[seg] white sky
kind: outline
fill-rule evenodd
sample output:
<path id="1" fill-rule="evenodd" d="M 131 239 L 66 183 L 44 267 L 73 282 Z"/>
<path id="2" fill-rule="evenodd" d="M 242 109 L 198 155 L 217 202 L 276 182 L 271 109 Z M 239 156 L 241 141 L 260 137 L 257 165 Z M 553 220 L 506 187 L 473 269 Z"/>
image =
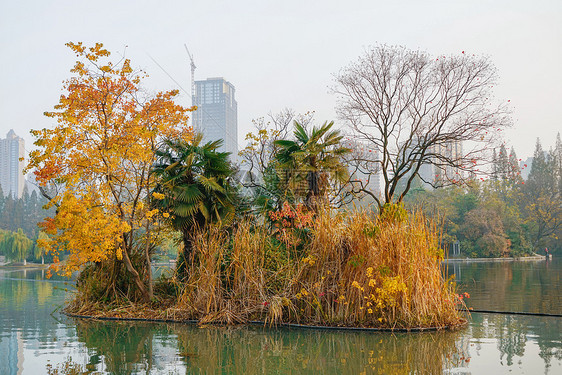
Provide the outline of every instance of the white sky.
<path id="1" fill-rule="evenodd" d="M 471 53 L 490 56 L 499 71 L 500 81 L 495 92 L 498 100 L 511 100 L 515 127 L 506 133 L 507 143 L 514 145 L 520 158 L 532 155 L 536 137 L 540 137 L 544 148 L 552 147 L 557 132 L 562 131 L 562 0 L 556 0 L 400 0 L 294 1 L 241 0 L 233 1 L 206 0 L 192 1 L 101 0 L 95 1 L 67 0 L 0 0 L 0 137 L 4 137 L 11 127 L 25 139 L 28 151 L 33 147 L 29 129 L 50 127 L 53 121 L 41 115 L 58 102 L 63 80 L 69 76 L 75 57 L 64 44 L 69 41 L 82 41 L 89 45 L 101 41 L 114 55 L 128 46 L 126 54 L 132 60 L 133 66 L 143 68 L 151 77 L 145 84 L 149 90 L 158 91 L 176 88 L 175 83 L 150 59 L 149 54 L 186 90 L 190 91 L 189 59 L 182 44 L 187 44 L 195 58 L 197 79 L 221 76 L 235 85 L 238 104 L 239 144 L 244 145 L 244 136 L 251 128 L 251 119 L 289 107 L 299 112 L 315 110 L 317 122 L 337 120 L 334 109 L 335 98 L 327 88 L 333 84 L 332 75 L 358 57 L 367 46 L 378 43 L 403 45 L 411 49 L 422 49 L 434 54 Z M 182 93 L 180 104 L 191 105 L 191 98 Z"/>

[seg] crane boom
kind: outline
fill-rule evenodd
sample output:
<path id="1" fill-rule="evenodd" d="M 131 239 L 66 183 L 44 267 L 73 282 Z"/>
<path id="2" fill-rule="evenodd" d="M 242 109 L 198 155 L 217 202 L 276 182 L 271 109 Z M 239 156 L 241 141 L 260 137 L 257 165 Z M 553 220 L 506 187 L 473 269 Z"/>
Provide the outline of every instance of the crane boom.
<path id="1" fill-rule="evenodd" d="M 192 54 L 190 53 L 188 48 L 186 44 L 184 44 L 184 46 L 188 55 L 190 60 L 191 74 L 191 91 L 192 101 L 195 96 L 195 90 L 194 75 L 196 67 Z"/>

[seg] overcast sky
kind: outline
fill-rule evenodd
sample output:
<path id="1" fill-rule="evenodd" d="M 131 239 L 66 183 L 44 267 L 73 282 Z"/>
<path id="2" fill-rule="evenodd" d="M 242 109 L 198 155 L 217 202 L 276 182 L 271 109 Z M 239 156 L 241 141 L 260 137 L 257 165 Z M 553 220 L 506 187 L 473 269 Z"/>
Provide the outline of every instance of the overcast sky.
<path id="1" fill-rule="evenodd" d="M 315 110 L 317 122 L 336 119 L 335 98 L 329 91 L 335 73 L 359 57 L 367 46 L 377 44 L 396 44 L 437 54 L 471 53 L 489 56 L 498 69 L 501 78 L 494 94 L 499 101 L 509 100 L 513 106 L 514 127 L 506 133 L 506 142 L 515 147 L 519 157 L 531 156 L 536 138 L 540 137 L 545 148 L 552 147 L 557 132 L 562 131 L 562 0 L 450 0 L 436 1 L 413 0 L 279 1 L 255 0 L 220 1 L 216 0 L 183 1 L 107 0 L 90 1 L 70 0 L 0 0 L 0 137 L 4 138 L 11 127 L 25 139 L 28 151 L 33 147 L 29 130 L 53 126 L 52 120 L 41 115 L 58 102 L 63 80 L 69 76 L 75 57 L 64 44 L 69 41 L 91 44 L 101 42 L 115 54 L 125 51 L 135 67 L 143 68 L 150 76 L 145 86 L 152 91 L 166 90 L 178 87 L 153 59 L 186 90 L 190 91 L 189 59 L 183 45 L 187 44 L 195 58 L 197 79 L 221 76 L 235 85 L 238 104 L 239 144 L 244 145 L 244 135 L 251 130 L 251 120 L 288 107 L 298 112 Z M 181 93 L 180 104 L 192 105 L 188 93 Z"/>

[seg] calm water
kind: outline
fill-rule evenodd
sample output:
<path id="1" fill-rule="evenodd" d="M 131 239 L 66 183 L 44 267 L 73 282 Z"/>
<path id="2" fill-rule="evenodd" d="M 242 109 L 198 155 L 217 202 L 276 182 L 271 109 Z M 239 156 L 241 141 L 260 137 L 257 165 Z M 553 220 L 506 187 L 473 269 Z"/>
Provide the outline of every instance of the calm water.
<path id="1" fill-rule="evenodd" d="M 260 327 L 233 328 L 211 327 L 200 328 L 182 325 L 74 321 L 54 311 L 64 303 L 66 284 L 61 280 L 45 280 L 42 271 L 4 270 L 0 271 L 0 374 L 141 374 L 298 374 L 370 374 L 440 373 L 457 374 L 562 374 L 562 318 L 517 316 L 490 314 L 473 314 L 469 326 L 456 332 L 397 334 L 307 330 L 267 329 Z M 470 307 L 485 309 L 562 313 L 562 305 L 560 301 L 562 262 L 555 260 L 551 262 L 475 263 L 450 266 L 449 272 L 455 272 L 463 289 L 471 294 Z"/>

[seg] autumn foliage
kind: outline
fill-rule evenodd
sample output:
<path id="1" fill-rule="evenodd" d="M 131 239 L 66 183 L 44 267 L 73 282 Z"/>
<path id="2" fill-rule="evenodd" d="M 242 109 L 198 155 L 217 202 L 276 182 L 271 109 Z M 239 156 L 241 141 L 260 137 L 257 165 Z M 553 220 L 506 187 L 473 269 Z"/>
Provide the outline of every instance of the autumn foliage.
<path id="1" fill-rule="evenodd" d="M 150 242 L 157 232 L 153 230 L 159 217 L 148 208 L 147 197 L 153 185 L 149 169 L 155 160 L 154 152 L 163 138 L 189 139 L 192 131 L 186 125 L 190 109 L 173 103 L 178 94 L 176 90 L 147 95 L 143 90 L 141 84 L 146 75 L 133 69 L 129 59 L 123 58 L 115 62 L 109 60 L 110 52 L 99 43 L 89 49 L 81 43 L 66 44 L 79 58 L 71 71 L 74 75 L 63 84 L 63 93 L 54 111 L 44 113 L 58 122 L 54 128 L 32 131 L 37 149 L 31 153 L 28 169 L 33 171 L 45 195 L 49 196 L 51 205 L 57 208 L 56 216 L 43 222 L 41 226 L 49 235 L 49 239 L 41 241 L 41 245 L 55 255 L 63 251 L 70 253 L 66 262 L 57 265 L 58 270 L 68 275 L 89 262 L 109 262 L 113 271 L 106 290 L 115 292 L 116 278 L 125 271 L 131 276 L 137 288 L 134 294 L 127 296 L 147 300 L 151 297 Z"/>
<path id="2" fill-rule="evenodd" d="M 434 327 L 439 328 L 455 326 L 464 322 L 456 309 L 457 300 L 454 283 L 444 279 L 441 268 L 442 252 L 439 248 L 439 230 L 422 215 L 408 215 L 401 205 L 386 205 L 381 212 L 334 209 L 328 198 L 337 193 L 330 186 L 348 175 L 340 157 L 350 152 L 340 144 L 342 137 L 329 123 L 309 129 L 295 122 L 294 140 L 275 139 L 270 150 L 276 153 L 263 159 L 265 203 L 256 196 L 252 208 L 239 196 L 228 154 L 219 151 L 221 140 L 202 144 L 202 135 L 194 135 L 186 123 L 190 109 L 175 104 L 176 90 L 147 96 L 140 87 L 145 74 L 132 68 L 128 58 L 113 62 L 101 43 L 87 49 L 80 43 L 67 45 L 79 58 L 55 110 L 45 114 L 58 122 L 53 129 L 32 130 L 38 150 L 31 152 L 28 170 L 33 170 L 56 215 L 40 224 L 46 235 L 39 244 L 54 256 L 56 270 L 67 275 L 79 270 L 78 294 L 65 311 L 81 315 L 129 316 L 168 319 L 196 319 L 201 323 L 240 323 L 256 320 L 274 323 L 286 322 L 388 328 Z M 179 232 L 181 244 L 175 274 L 153 281 L 151 268 L 154 249 L 165 230 Z M 305 194 L 290 194 L 291 182 L 305 186 Z"/>

